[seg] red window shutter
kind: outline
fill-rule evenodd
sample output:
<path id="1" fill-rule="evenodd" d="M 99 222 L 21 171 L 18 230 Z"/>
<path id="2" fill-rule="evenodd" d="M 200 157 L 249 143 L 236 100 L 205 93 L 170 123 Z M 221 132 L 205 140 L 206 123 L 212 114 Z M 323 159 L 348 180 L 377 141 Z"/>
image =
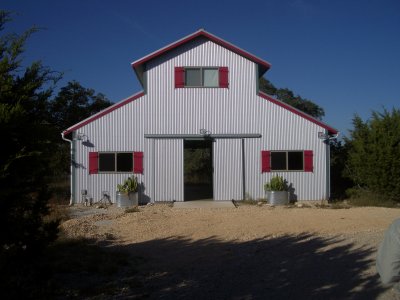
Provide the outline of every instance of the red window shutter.
<path id="1" fill-rule="evenodd" d="M 175 88 L 183 88 L 184 86 L 185 81 L 184 80 L 185 75 L 185 71 L 183 67 L 175 67 Z"/>
<path id="2" fill-rule="evenodd" d="M 99 158 L 98 152 L 89 152 L 89 174 L 97 174 L 98 172 L 98 156 Z"/>
<path id="3" fill-rule="evenodd" d="M 307 172 L 313 172 L 313 151 L 311 150 L 305 150 L 304 153 L 304 171 Z"/>
<path id="4" fill-rule="evenodd" d="M 271 158 L 270 151 L 267 151 L 263 150 L 265 151 L 261 151 L 261 172 L 269 172 L 271 171 L 270 156 Z"/>
<path id="5" fill-rule="evenodd" d="M 134 161 L 134 167 L 133 169 L 135 174 L 143 174 L 143 152 L 135 152 L 133 153 Z"/>
<path id="6" fill-rule="evenodd" d="M 220 67 L 219 70 L 219 87 L 222 88 L 228 88 L 229 84 L 228 73 L 228 67 Z"/>

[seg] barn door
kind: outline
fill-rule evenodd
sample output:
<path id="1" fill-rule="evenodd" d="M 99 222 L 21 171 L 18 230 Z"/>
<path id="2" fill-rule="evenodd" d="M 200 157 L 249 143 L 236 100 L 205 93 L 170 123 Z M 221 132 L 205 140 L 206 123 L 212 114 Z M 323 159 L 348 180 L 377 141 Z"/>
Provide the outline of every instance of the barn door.
<path id="1" fill-rule="evenodd" d="M 214 200 L 243 200 L 243 168 L 242 145 L 242 140 L 238 139 L 216 139 L 214 145 Z"/>
<path id="2" fill-rule="evenodd" d="M 183 140 L 173 139 L 160 139 L 158 140 L 154 140 L 154 168 L 153 173 L 154 201 L 183 201 Z"/>
<path id="3" fill-rule="evenodd" d="M 198 200 L 213 200 L 213 173 L 212 150 L 213 140 L 184 140 L 184 197 L 185 201 Z"/>

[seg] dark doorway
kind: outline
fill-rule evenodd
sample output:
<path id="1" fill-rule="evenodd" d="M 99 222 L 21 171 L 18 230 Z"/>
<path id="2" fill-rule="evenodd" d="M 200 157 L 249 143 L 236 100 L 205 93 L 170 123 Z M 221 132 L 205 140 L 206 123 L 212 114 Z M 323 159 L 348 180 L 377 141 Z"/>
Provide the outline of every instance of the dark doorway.
<path id="1" fill-rule="evenodd" d="M 212 140 L 185 140 L 184 143 L 184 201 L 199 200 L 213 200 L 213 172 L 212 149 Z"/>

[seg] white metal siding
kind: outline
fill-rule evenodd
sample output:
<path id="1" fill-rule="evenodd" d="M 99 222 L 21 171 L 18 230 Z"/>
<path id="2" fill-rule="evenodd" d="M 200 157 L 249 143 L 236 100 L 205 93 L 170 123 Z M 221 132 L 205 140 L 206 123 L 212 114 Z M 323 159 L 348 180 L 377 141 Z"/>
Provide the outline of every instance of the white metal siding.
<path id="1" fill-rule="evenodd" d="M 240 139 L 215 139 L 213 150 L 214 174 L 214 200 L 243 200 L 243 174 L 242 145 Z"/>
<path id="2" fill-rule="evenodd" d="M 214 134 L 260 133 L 261 139 L 245 139 L 245 194 L 254 199 L 264 197 L 263 184 L 277 172 L 261 174 L 261 150 L 314 150 L 314 173 L 294 172 L 280 172 L 292 185 L 299 200 L 318 200 L 327 198 L 326 167 L 326 145 L 318 138 L 318 134 L 323 128 L 271 102 L 256 95 L 256 67 L 254 63 L 208 40 L 198 39 L 149 62 L 147 66 L 147 94 L 140 98 L 92 122 L 77 131 L 87 136 L 90 143 L 85 145 L 77 140 L 76 147 L 76 199 L 80 199 L 80 189 L 88 189 L 95 199 L 99 199 L 103 190 L 110 191 L 113 201 L 117 184 L 122 182 L 129 174 L 104 174 L 88 175 L 88 151 L 144 151 L 144 175 L 138 176 L 143 192 L 142 199 L 155 201 L 170 200 L 183 201 L 183 151 L 182 140 L 153 140 L 144 138 L 144 134 L 199 134 L 199 130 L 203 128 Z M 214 152 L 214 163 L 216 174 L 214 178 L 214 200 L 241 199 L 243 194 L 242 187 L 238 182 L 242 175 L 241 140 L 217 140 Z M 174 88 L 174 66 L 227 66 L 229 70 L 229 88 Z"/>
<path id="3" fill-rule="evenodd" d="M 184 195 L 183 176 L 183 140 L 174 139 L 172 140 L 154 140 L 154 170 L 153 168 L 154 183 L 153 187 L 154 191 L 154 201 L 183 201 Z"/>

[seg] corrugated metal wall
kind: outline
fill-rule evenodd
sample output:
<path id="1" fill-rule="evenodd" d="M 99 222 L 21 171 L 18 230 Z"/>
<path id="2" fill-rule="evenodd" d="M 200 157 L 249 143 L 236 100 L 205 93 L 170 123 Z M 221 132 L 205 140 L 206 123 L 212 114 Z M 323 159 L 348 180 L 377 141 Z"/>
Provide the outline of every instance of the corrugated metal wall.
<path id="1" fill-rule="evenodd" d="M 214 200 L 241 200 L 243 197 L 243 169 L 242 148 L 241 139 L 216 139 L 214 143 L 213 155 L 214 169 Z"/>
<path id="2" fill-rule="evenodd" d="M 323 128 L 299 116 L 256 95 L 256 67 L 254 63 L 222 47 L 204 39 L 198 39 L 150 62 L 147 67 L 147 94 L 136 100 L 77 130 L 88 137 L 89 143 L 76 142 L 76 199 L 80 200 L 80 189 L 87 189 L 94 199 L 100 199 L 102 189 L 110 191 L 114 201 L 116 185 L 124 180 L 129 174 L 104 174 L 88 175 L 88 151 L 144 151 L 144 175 L 138 175 L 142 188 L 141 198 L 146 201 L 183 200 L 183 149 L 182 140 L 159 140 L 145 139 L 143 134 L 199 134 L 200 129 L 204 128 L 214 134 L 225 134 L 255 133 L 263 136 L 259 139 L 246 139 L 244 143 L 245 159 L 244 163 L 246 195 L 254 199 L 264 197 L 263 185 L 274 173 L 261 173 L 260 160 L 260 150 L 314 150 L 314 173 L 294 172 L 280 172 L 292 185 L 299 200 L 318 200 L 327 198 L 326 169 L 326 146 L 317 136 Z M 242 147 L 241 140 L 216 140 L 214 151 L 214 200 L 241 199 L 243 194 L 241 179 L 243 164 L 241 156 Z M 174 66 L 227 66 L 229 70 L 229 88 L 174 88 Z"/>
<path id="3" fill-rule="evenodd" d="M 154 140 L 154 167 L 153 171 L 154 181 L 154 201 L 184 201 L 184 182 L 183 159 L 183 140 L 179 139 L 169 140 L 160 139 L 162 140 Z"/>

